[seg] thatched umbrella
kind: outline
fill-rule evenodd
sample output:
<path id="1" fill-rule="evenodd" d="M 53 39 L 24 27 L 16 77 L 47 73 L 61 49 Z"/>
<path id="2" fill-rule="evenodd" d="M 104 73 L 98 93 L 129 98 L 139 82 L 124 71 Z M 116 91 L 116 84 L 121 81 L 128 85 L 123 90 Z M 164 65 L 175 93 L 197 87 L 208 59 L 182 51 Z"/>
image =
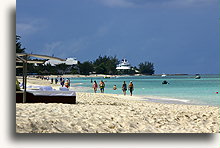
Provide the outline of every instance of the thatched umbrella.
<path id="1" fill-rule="evenodd" d="M 23 103 L 27 102 L 26 101 L 26 92 L 27 76 L 27 63 L 43 63 L 46 61 L 40 61 L 28 60 L 29 58 L 27 57 L 34 57 L 46 59 L 50 59 L 64 61 L 66 60 L 60 58 L 44 55 L 33 54 L 21 53 L 16 53 L 16 62 L 21 63 L 23 63 L 23 66 L 19 66 L 17 67 L 16 65 L 16 68 L 23 68 L 23 90 L 24 88 L 23 97 Z"/>

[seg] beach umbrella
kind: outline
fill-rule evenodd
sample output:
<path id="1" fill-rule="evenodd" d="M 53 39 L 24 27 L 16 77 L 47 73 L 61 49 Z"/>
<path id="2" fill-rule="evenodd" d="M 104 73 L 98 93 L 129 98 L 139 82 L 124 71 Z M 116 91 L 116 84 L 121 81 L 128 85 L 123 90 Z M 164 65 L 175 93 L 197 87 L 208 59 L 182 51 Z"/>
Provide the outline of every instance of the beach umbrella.
<path id="1" fill-rule="evenodd" d="M 51 56 L 44 55 L 34 54 L 20 53 L 16 53 L 16 62 L 21 63 L 23 63 L 23 66 L 19 66 L 17 67 L 16 65 L 16 68 L 23 68 L 23 90 L 24 88 L 23 95 L 23 103 L 27 102 L 26 101 L 26 92 L 27 76 L 27 63 L 44 63 L 44 61 L 39 61 L 29 60 L 28 56 L 29 57 L 33 57 L 45 59 L 51 59 L 53 60 L 66 61 L 63 59 Z"/>

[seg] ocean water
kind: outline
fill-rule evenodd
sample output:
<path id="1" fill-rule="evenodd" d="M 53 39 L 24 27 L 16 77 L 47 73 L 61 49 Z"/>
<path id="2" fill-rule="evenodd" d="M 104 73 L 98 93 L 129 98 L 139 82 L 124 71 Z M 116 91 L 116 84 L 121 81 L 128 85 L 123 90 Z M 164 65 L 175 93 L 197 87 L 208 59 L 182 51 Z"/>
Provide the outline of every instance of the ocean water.
<path id="1" fill-rule="evenodd" d="M 82 87 L 86 88 L 81 91 L 93 92 L 91 80 L 96 80 L 98 84 L 102 79 L 106 85 L 105 89 L 105 93 L 116 94 L 123 94 L 121 88 L 124 80 L 128 86 L 130 81 L 133 81 L 134 86 L 134 90 L 133 95 L 136 96 L 140 96 L 147 101 L 166 103 L 185 104 L 205 105 L 218 106 L 220 105 L 220 75 L 201 75 L 201 79 L 195 79 L 195 75 L 189 75 L 169 76 L 164 77 L 158 76 L 135 76 L 119 77 L 109 78 L 105 79 L 101 77 L 87 78 L 71 78 L 71 87 Z M 161 84 L 165 79 L 170 84 Z M 113 90 L 113 85 L 117 85 L 117 90 Z M 129 95 L 129 91 L 127 91 L 127 95 Z"/>

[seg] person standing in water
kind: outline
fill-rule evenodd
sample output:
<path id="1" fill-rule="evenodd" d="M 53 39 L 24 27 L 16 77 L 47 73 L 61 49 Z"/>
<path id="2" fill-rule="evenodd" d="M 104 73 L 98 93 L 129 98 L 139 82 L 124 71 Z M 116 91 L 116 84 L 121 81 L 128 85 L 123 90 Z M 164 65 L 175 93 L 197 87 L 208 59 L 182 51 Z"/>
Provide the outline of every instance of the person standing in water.
<path id="1" fill-rule="evenodd" d="M 99 85 L 101 93 L 104 93 L 105 84 L 102 79 Z"/>
<path id="2" fill-rule="evenodd" d="M 131 80 L 129 84 L 128 88 L 129 87 L 130 94 L 132 97 L 132 93 L 134 89 L 134 85 L 133 85 L 132 81 Z"/>
<path id="3" fill-rule="evenodd" d="M 70 82 L 69 84 L 69 79 L 66 79 L 65 83 L 64 84 L 66 88 L 69 88 Z"/>
<path id="4" fill-rule="evenodd" d="M 55 84 L 59 83 L 58 82 L 58 78 L 55 78 Z"/>
<path id="5" fill-rule="evenodd" d="M 64 82 L 65 82 L 64 78 L 63 78 L 60 83 L 62 87 L 64 86 Z"/>
<path id="6" fill-rule="evenodd" d="M 68 85 L 70 88 L 70 79 L 68 77 Z"/>
<path id="7" fill-rule="evenodd" d="M 122 90 L 124 94 L 125 95 L 126 95 L 127 87 L 125 80 L 122 86 Z"/>
<path id="8" fill-rule="evenodd" d="M 93 84 L 94 93 L 96 93 L 98 86 L 97 82 L 95 80 Z"/>
<path id="9" fill-rule="evenodd" d="M 53 78 L 51 78 L 51 84 L 53 84 Z"/>
<path id="10" fill-rule="evenodd" d="M 117 86 L 115 84 L 113 87 L 113 90 L 117 90 Z"/>

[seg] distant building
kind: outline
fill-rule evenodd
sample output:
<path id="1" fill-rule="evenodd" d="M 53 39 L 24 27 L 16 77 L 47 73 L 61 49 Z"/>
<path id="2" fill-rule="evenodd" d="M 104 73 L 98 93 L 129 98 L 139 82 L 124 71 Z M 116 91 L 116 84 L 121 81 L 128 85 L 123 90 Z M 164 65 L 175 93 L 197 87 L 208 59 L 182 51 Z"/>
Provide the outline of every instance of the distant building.
<path id="1" fill-rule="evenodd" d="M 70 66 L 75 65 L 79 64 L 78 63 L 77 59 L 75 58 L 67 58 L 66 61 L 51 60 L 46 61 L 44 64 L 44 65 L 51 64 L 51 66 L 54 66 L 60 64 L 65 64 Z"/>

